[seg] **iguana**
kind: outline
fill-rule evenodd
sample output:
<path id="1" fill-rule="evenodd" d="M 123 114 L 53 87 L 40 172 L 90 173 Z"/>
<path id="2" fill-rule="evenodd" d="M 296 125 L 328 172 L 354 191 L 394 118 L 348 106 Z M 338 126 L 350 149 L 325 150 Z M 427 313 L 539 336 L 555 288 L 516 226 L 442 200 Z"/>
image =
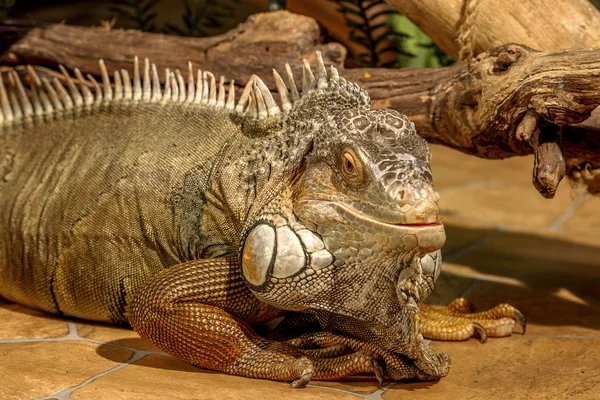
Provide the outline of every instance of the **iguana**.
<path id="1" fill-rule="evenodd" d="M 145 60 L 142 72 L 136 57 L 132 80 L 126 70 L 114 72 L 113 84 L 101 59 L 101 83 L 75 69 L 73 78 L 63 67 L 64 80 L 41 78 L 29 66 L 27 90 L 16 70 L 8 71 L 8 85 L 0 78 L 1 131 L 0 136 L 0 294 L 6 299 L 55 314 L 111 323 L 129 323 L 138 333 L 166 351 L 194 365 L 241 376 L 288 381 L 295 387 L 303 387 L 312 379 L 332 380 L 362 372 L 373 372 L 377 377 L 437 379 L 448 374 L 449 356 L 432 352 L 424 337 L 456 341 L 474 335 L 509 336 L 518 321 L 525 327 L 521 312 L 505 304 L 483 313 L 468 314 L 469 305 L 462 299 L 441 310 L 420 304 L 431 291 L 439 274 L 445 233 L 437 211 L 438 194 L 433 188 L 428 145 L 405 116 L 393 110 L 373 110 L 367 92 L 340 77 L 334 67 L 326 68 L 317 52 L 315 76 L 308 62 L 304 63 L 301 94 L 288 64 L 285 80 L 274 70 L 280 106 L 261 79 L 252 75 L 236 103 L 234 82 L 217 81 L 213 73 L 189 70 L 187 82 L 179 71 L 166 70 L 162 88 L 156 66 Z M 257 334 L 253 326 L 286 314 L 284 321 L 268 336 Z"/>

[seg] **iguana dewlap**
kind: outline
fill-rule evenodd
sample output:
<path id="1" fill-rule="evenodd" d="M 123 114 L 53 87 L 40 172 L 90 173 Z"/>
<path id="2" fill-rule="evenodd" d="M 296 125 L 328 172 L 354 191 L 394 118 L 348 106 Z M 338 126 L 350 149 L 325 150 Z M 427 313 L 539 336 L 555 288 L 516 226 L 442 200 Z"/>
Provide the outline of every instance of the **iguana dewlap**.
<path id="1" fill-rule="evenodd" d="M 431 291 L 440 269 L 444 230 L 438 218 L 437 193 L 433 190 L 429 148 L 406 117 L 393 110 L 373 110 L 367 92 L 339 77 L 335 68 L 326 69 L 318 53 L 316 77 L 305 61 L 301 95 L 287 66 L 286 82 L 274 71 L 281 103 L 277 104 L 262 80 L 253 75 L 236 103 L 233 81 L 227 87 L 211 73 L 190 70 L 187 80 L 177 71 L 165 71 L 165 85 L 161 87 L 155 66 L 146 62 L 141 73 L 136 59 L 132 80 L 126 70 L 115 71 L 113 86 L 101 61 L 102 85 L 75 70 L 75 81 L 65 71 L 66 87 L 58 80 L 41 79 L 29 68 L 30 86 L 26 91 L 16 71 L 8 73 L 8 86 L 0 80 L 0 296 L 51 313 L 113 323 L 130 322 L 134 329 L 164 350 L 195 365 L 243 376 L 293 381 L 295 386 L 303 386 L 311 379 L 334 379 L 372 370 L 378 377 L 436 379 L 448 373 L 449 357 L 433 353 L 421 336 L 455 340 L 470 337 L 474 331 L 500 336 L 510 334 L 520 313 L 506 304 L 483 314 L 460 316 L 469 309 L 462 301 L 440 311 L 419 304 Z M 267 320 L 290 311 L 271 339 L 258 336 L 250 326 Z"/>

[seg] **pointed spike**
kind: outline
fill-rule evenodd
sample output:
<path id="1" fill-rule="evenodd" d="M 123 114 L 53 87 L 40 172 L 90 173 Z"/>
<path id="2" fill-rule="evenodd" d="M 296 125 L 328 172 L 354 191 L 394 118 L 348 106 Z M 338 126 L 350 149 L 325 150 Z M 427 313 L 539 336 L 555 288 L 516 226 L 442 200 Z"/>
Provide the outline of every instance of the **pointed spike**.
<path id="1" fill-rule="evenodd" d="M 103 98 L 102 89 L 99 84 L 96 80 L 91 74 L 86 74 L 87 77 L 94 87 L 95 94 L 94 101 L 94 106 L 98 106 L 103 103 L 102 102 Z"/>
<path id="2" fill-rule="evenodd" d="M 116 70 L 115 69 L 114 74 L 115 90 L 113 100 L 115 101 L 119 101 L 123 99 L 123 80 L 122 80 L 120 72 Z"/>
<path id="3" fill-rule="evenodd" d="M 249 100 L 252 89 L 253 83 L 256 76 L 257 75 L 252 75 L 249 79 L 245 86 L 238 102 L 235 108 L 235 110 L 239 113 L 244 113 L 246 104 Z"/>
<path id="4" fill-rule="evenodd" d="M 234 80 L 231 80 L 230 84 L 229 85 L 228 95 L 225 107 L 230 110 L 234 110 L 235 106 L 235 89 Z"/>
<path id="5" fill-rule="evenodd" d="M 195 93 L 196 90 L 194 82 L 194 77 L 193 66 L 191 61 L 188 61 L 188 82 L 187 95 L 186 102 L 190 103 L 194 101 Z"/>
<path id="6" fill-rule="evenodd" d="M 5 120 L 10 122 L 14 119 L 14 115 L 12 111 L 12 107 L 11 107 L 4 81 L 1 72 L 0 75 L 0 103 Z"/>
<path id="7" fill-rule="evenodd" d="M 142 96 L 141 78 L 140 75 L 139 60 L 137 56 L 134 56 L 133 82 L 132 95 L 133 101 L 137 101 L 141 100 Z"/>
<path id="8" fill-rule="evenodd" d="M 171 91 L 172 89 L 171 100 L 174 101 L 178 101 L 179 95 L 179 89 L 176 76 L 174 72 L 171 72 L 170 75 Z"/>
<path id="9" fill-rule="evenodd" d="M 321 52 L 317 50 L 316 52 L 317 62 L 317 84 L 318 88 L 322 88 L 327 87 L 327 83 L 328 77 L 326 67 L 325 67 Z"/>
<path id="10" fill-rule="evenodd" d="M 203 88 L 202 99 L 202 103 L 208 103 L 209 98 L 210 84 L 209 86 L 207 71 L 204 71 L 202 75 L 203 75 Z"/>
<path id="11" fill-rule="evenodd" d="M 265 83 L 258 77 L 256 80 L 256 86 L 260 93 L 264 101 L 266 108 L 268 116 L 275 116 L 281 112 L 271 93 Z"/>
<path id="12" fill-rule="evenodd" d="M 185 102 L 186 98 L 186 87 L 184 79 L 182 75 L 179 70 L 180 69 L 176 69 L 176 71 L 175 71 L 178 84 L 179 96 L 176 100 L 180 102 Z"/>
<path id="13" fill-rule="evenodd" d="M 41 100 L 40 92 L 40 88 L 41 82 L 38 75 L 33 68 L 29 65 L 26 67 L 28 75 L 27 75 L 30 88 L 32 95 L 32 103 L 35 116 L 42 116 L 45 112 L 45 108 Z"/>
<path id="14" fill-rule="evenodd" d="M 30 81 L 32 85 L 34 85 L 39 88 L 43 85 L 40 78 L 36 71 L 31 65 L 27 65 L 26 67 L 28 72 L 28 75 L 31 81 Z"/>
<path id="15" fill-rule="evenodd" d="M 303 97 L 307 93 L 315 88 L 316 84 L 314 76 L 309 63 L 307 59 L 303 59 L 303 68 L 302 89 L 302 93 Z"/>
<path id="16" fill-rule="evenodd" d="M 225 105 L 225 93 L 224 80 L 225 80 L 224 76 L 220 76 L 218 90 L 217 99 L 217 103 L 216 101 L 217 106 L 224 107 Z"/>
<path id="17" fill-rule="evenodd" d="M 91 91 L 87 86 L 84 76 L 78 68 L 75 68 L 74 71 L 75 76 L 79 85 L 79 87 L 83 96 L 83 101 L 86 106 L 91 106 L 94 102 L 94 97 L 91 92 Z"/>
<path id="18" fill-rule="evenodd" d="M 285 67 L 287 75 L 288 86 L 290 87 L 292 101 L 297 101 L 300 97 L 295 81 L 293 73 L 289 64 L 287 63 L 286 62 Z"/>
<path id="19" fill-rule="evenodd" d="M 171 73 L 169 68 L 166 68 L 165 71 L 164 89 L 163 94 L 163 99 L 166 100 L 170 100 L 171 98 L 171 81 L 170 77 Z"/>
<path id="20" fill-rule="evenodd" d="M 54 78 L 52 82 L 59 98 L 64 106 L 64 110 L 69 110 L 73 108 L 73 102 L 71 98 L 62 84 L 57 78 Z"/>
<path id="21" fill-rule="evenodd" d="M 44 108 L 40 99 L 40 95 L 38 91 L 38 86 L 34 83 L 34 79 L 29 74 L 29 86 L 31 93 L 31 104 L 33 108 L 33 115 L 38 116 L 38 117 L 44 115 Z M 28 74 L 32 73 L 28 69 Z"/>
<path id="22" fill-rule="evenodd" d="M 19 104 L 19 103 L 15 90 L 10 89 L 8 93 L 9 99 L 10 104 L 11 102 L 12 109 L 14 116 L 14 120 L 17 121 L 21 120 L 23 116 L 23 113 Z M 9 84 L 11 84 L 12 78 L 10 72 L 8 75 L 9 80 Z"/>
<path id="23" fill-rule="evenodd" d="M 249 116 L 249 117 L 256 118 L 258 114 L 258 107 L 257 103 L 256 92 L 254 89 L 254 83 L 253 83 L 248 102 L 248 105 L 246 109 L 245 114 Z"/>
<path id="24" fill-rule="evenodd" d="M 260 77 L 254 80 L 253 97 L 256 101 L 258 112 L 258 119 L 262 119 L 268 116 L 267 106 L 261 90 L 259 86 Z"/>
<path id="25" fill-rule="evenodd" d="M 33 115 L 33 108 L 27 93 L 24 88 L 23 84 L 19 75 L 14 69 L 11 69 L 9 77 L 10 81 L 16 92 L 17 97 L 24 116 L 27 118 L 31 118 Z"/>
<path id="26" fill-rule="evenodd" d="M 150 76 L 150 66 L 149 59 L 145 57 L 144 62 L 144 70 L 142 86 L 142 99 L 145 101 L 150 101 L 152 97 L 152 86 Z"/>
<path id="27" fill-rule="evenodd" d="M 209 93 L 208 104 L 213 105 L 217 104 L 216 103 L 216 99 L 217 93 L 216 80 L 215 76 L 212 72 L 205 71 L 205 75 L 210 77 L 209 89 Z"/>
<path id="28" fill-rule="evenodd" d="M 199 68 L 197 71 L 196 89 L 195 94 L 194 103 L 199 104 L 202 102 L 203 90 L 203 74 L 202 72 Z"/>
<path id="29" fill-rule="evenodd" d="M 41 85 L 39 88 L 39 93 L 41 102 L 44 110 L 44 114 L 48 115 L 52 115 L 53 114 L 55 110 L 50 101 L 45 89 Z"/>
<path id="30" fill-rule="evenodd" d="M 330 81 L 334 82 L 339 83 L 339 74 L 337 69 L 335 66 L 331 65 L 330 68 Z"/>
<path id="31" fill-rule="evenodd" d="M 54 110 L 61 112 L 64 110 L 63 106 L 55 90 L 48 79 L 44 77 L 45 78 L 41 78 L 42 83 L 51 102 Z"/>
<path id="32" fill-rule="evenodd" d="M 102 58 L 98 62 L 101 74 L 102 79 L 102 83 L 104 91 L 104 98 L 106 102 L 111 101 L 113 98 L 113 93 L 110 81 L 108 72 L 104 62 Z"/>
<path id="33" fill-rule="evenodd" d="M 121 77 L 123 81 L 123 98 L 126 100 L 131 100 L 133 97 L 133 89 L 131 79 L 129 74 L 127 70 L 123 69 L 121 71 Z"/>
<path id="34" fill-rule="evenodd" d="M 151 66 L 152 70 L 152 101 L 157 102 L 161 101 L 162 97 L 161 89 L 161 85 L 156 66 L 153 62 Z"/>
<path id="35" fill-rule="evenodd" d="M 76 107 L 79 107 L 83 105 L 83 99 L 72 78 L 66 69 L 63 65 L 59 65 L 59 69 L 60 69 L 64 76 L 73 102 Z"/>
<path id="36" fill-rule="evenodd" d="M 277 87 L 280 98 L 283 111 L 287 111 L 287 110 L 291 109 L 292 105 L 289 99 L 289 95 L 288 90 L 280 75 L 277 70 L 273 69 L 273 74 L 275 83 Z"/>

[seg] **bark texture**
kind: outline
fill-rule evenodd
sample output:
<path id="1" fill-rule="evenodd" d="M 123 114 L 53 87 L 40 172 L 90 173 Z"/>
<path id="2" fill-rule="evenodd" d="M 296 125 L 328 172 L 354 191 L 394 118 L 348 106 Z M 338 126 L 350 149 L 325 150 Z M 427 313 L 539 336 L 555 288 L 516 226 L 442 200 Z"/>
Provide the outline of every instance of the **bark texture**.
<path id="1" fill-rule="evenodd" d="M 416 24 L 437 44 L 454 59 L 458 61 L 461 48 L 459 39 L 462 27 L 468 28 L 467 41 L 473 40 L 473 54 L 477 54 L 508 43 L 519 43 L 539 50 L 552 51 L 574 48 L 598 47 L 600 43 L 600 14 L 588 0 L 527 0 L 385 0 L 391 5 Z"/>
<path id="2" fill-rule="evenodd" d="M 341 76 L 360 84 L 369 92 L 376 107 L 393 108 L 407 115 L 415 122 L 420 133 L 429 141 L 453 147 L 467 153 L 487 158 L 501 158 L 532 153 L 536 155 L 533 176 L 535 186 L 545 197 L 552 197 L 561 178 L 565 174 L 588 187 L 594 193 L 600 192 L 600 117 L 585 121 L 600 103 L 600 50 L 575 50 L 556 52 L 538 52 L 521 45 L 506 45 L 481 54 L 469 64 L 439 69 L 340 69 Z M 3 23 L 0 27 L 3 38 L 14 38 L 0 59 L 1 64 L 30 64 L 54 66 L 58 63 L 98 75 L 97 58 L 104 58 L 109 68 L 132 68 L 133 56 L 148 57 L 162 67 L 186 69 L 189 59 L 197 66 L 235 79 L 238 85 L 243 85 L 251 74 L 261 75 L 271 89 L 276 89 L 271 77 L 271 68 L 283 69 L 284 61 L 299 69 L 303 57 L 313 58 L 315 49 L 321 49 L 327 63 L 342 65 L 346 52 L 342 45 L 331 43 L 325 46 L 319 43 L 319 27 L 313 19 L 285 12 L 254 15 L 245 23 L 224 35 L 206 39 L 193 39 L 130 31 L 51 25 L 34 26 L 21 23 Z"/>
<path id="3" fill-rule="evenodd" d="M 70 69 L 76 68 L 99 76 L 98 58 L 103 58 L 108 69 L 132 69 L 134 54 L 142 59 L 146 57 L 162 68 L 187 70 L 189 61 L 199 67 L 222 75 L 244 84 L 252 74 L 260 71 L 265 80 L 274 87 L 271 73 L 263 73 L 273 68 L 282 69 L 287 61 L 295 72 L 301 74 L 302 59 L 314 60 L 316 48 L 321 51 L 326 62 L 337 65 L 342 63 L 346 56 L 346 49 L 338 43 L 321 44 L 319 25 L 311 18 L 283 11 L 276 13 L 264 13 L 253 15 L 245 22 L 224 34 L 206 38 L 193 38 L 120 29 L 110 30 L 104 28 L 73 26 L 61 24 L 35 24 L 23 21 L 5 21 L 0 24 L 0 35 L 4 43 L 3 53 L 0 59 L 0 63 L 6 65 L 30 64 L 54 67 L 59 63 Z"/>

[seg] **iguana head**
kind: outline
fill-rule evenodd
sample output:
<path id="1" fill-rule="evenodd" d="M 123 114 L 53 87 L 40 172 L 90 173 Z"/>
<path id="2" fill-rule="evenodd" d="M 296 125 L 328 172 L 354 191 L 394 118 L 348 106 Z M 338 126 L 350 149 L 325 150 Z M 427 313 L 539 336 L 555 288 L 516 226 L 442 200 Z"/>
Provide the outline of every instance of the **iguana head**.
<path id="1" fill-rule="evenodd" d="M 412 122 L 398 112 L 391 110 L 373 110 L 368 95 L 356 85 L 339 78 L 334 68 L 328 73 L 319 58 L 317 79 L 305 64 L 303 84 L 305 90 L 292 105 L 289 99 L 297 92 L 292 77 L 288 81 L 292 91 L 275 75 L 282 98 L 284 112 L 277 116 L 282 158 L 270 161 L 270 168 L 281 171 L 279 184 L 264 186 L 270 201 L 258 201 L 247 223 L 241 246 L 242 273 L 250 288 L 261 300 L 280 308 L 314 313 L 325 327 L 339 329 L 405 354 L 410 353 L 419 329 L 417 304 L 431 292 L 441 264 L 440 249 L 446 239 L 438 213 L 438 194 L 433 188 L 428 144 L 417 134 Z"/>

